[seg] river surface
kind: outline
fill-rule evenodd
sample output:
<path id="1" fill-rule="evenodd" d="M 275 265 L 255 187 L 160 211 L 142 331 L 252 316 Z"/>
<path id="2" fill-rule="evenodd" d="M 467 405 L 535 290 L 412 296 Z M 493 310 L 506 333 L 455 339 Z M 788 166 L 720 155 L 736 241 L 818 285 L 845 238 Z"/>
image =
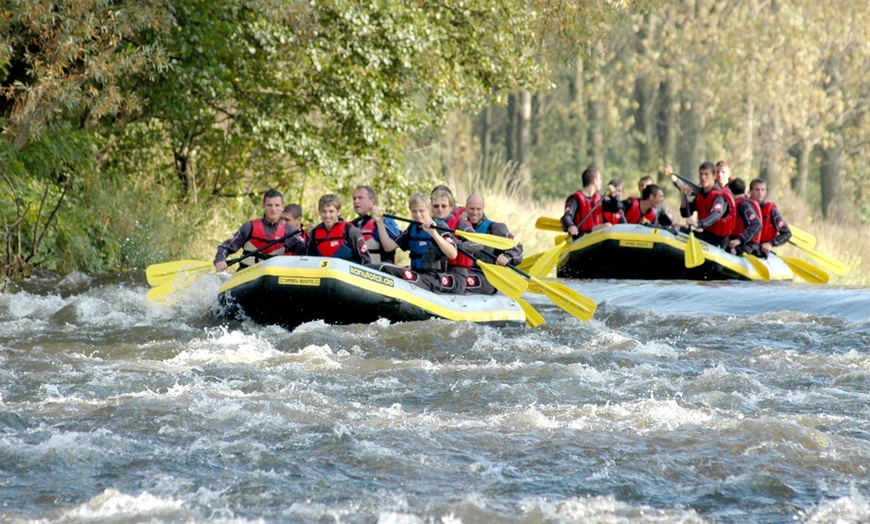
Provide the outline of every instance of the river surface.
<path id="1" fill-rule="evenodd" d="M 122 522 L 529 523 L 596 522 L 870 523 L 870 289 L 783 283 L 600 281 L 562 281 L 600 304 L 593 321 L 579 322 L 537 295 L 529 299 L 548 321 L 538 329 L 488 327 L 443 321 L 333 326 L 313 321 L 293 330 L 217 319 L 212 314 L 218 277 L 203 277 L 180 304 L 167 308 L 146 303 L 144 276 L 72 276 L 32 278 L 0 298 L 0 522 Z"/>

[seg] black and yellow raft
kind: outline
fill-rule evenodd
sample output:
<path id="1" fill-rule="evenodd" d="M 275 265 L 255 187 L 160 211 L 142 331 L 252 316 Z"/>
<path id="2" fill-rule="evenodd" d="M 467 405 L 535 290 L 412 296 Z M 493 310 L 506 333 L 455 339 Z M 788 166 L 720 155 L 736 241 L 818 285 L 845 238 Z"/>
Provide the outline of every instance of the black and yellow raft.
<path id="1" fill-rule="evenodd" d="M 572 243 L 561 256 L 557 272 L 559 278 L 620 279 L 755 280 L 778 280 L 785 281 L 794 279 L 794 274 L 785 262 L 773 254 L 764 259 L 754 260 L 766 266 L 768 275 L 762 275 L 748 258 L 735 255 L 705 242 L 700 242 L 703 249 L 704 264 L 693 267 L 686 267 L 685 256 L 689 238 L 685 234 L 668 229 L 634 224 L 618 224 L 581 237 Z"/>
<path id="2" fill-rule="evenodd" d="M 236 273 L 220 287 L 218 298 L 222 314 L 230 318 L 247 318 L 259 323 L 279 325 L 292 328 L 306 322 L 320 320 L 333 324 L 369 323 L 383 318 L 395 322 L 424 320 L 438 318 L 503 326 L 512 325 L 522 326 L 526 324 L 525 314 L 519 303 L 501 294 L 491 295 L 460 295 L 438 294 L 421 288 L 411 283 L 379 271 L 337 258 L 283 256 L 270 259 Z"/>

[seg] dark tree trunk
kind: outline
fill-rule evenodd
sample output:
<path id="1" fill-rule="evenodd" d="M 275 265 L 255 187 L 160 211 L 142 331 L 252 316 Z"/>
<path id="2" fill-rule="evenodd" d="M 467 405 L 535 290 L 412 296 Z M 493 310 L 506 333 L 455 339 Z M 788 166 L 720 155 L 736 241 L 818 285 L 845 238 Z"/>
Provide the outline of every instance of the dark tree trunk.
<path id="1" fill-rule="evenodd" d="M 481 150 L 480 157 L 480 173 L 488 173 L 491 154 L 492 115 L 492 105 L 490 102 L 481 114 L 481 119 L 480 144 Z"/>
<path id="2" fill-rule="evenodd" d="M 575 122 L 575 133 L 576 147 L 575 151 L 576 165 L 581 166 L 587 163 L 588 149 L 588 133 L 586 105 L 584 94 L 584 64 L 582 52 L 578 51 L 576 60 L 573 80 L 571 85 L 572 103 L 572 109 Z"/>
<path id="3" fill-rule="evenodd" d="M 796 160 L 796 173 L 791 182 L 792 189 L 799 198 L 806 199 L 807 193 L 807 184 L 810 168 L 810 156 L 812 149 L 812 145 L 808 139 L 803 139 L 790 151 Z"/>
<path id="4" fill-rule="evenodd" d="M 842 141 L 838 139 L 822 149 L 821 182 L 821 189 L 822 211 L 825 218 L 835 220 L 842 220 L 847 218 L 847 211 L 843 199 L 843 175 L 845 156 Z"/>
<path id="5" fill-rule="evenodd" d="M 661 97 L 657 122 L 658 130 L 658 138 L 660 143 L 662 168 L 665 164 L 676 162 L 677 140 L 677 118 L 678 112 L 675 106 L 676 102 L 676 97 L 674 91 L 674 82 L 670 80 L 665 80 L 660 86 Z"/>

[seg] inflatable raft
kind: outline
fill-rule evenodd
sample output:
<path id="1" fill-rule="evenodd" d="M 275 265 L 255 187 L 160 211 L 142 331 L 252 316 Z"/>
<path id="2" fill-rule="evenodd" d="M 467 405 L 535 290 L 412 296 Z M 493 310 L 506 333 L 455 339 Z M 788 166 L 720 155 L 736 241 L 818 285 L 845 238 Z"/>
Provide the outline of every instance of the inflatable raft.
<path id="1" fill-rule="evenodd" d="M 224 315 L 231 318 L 248 318 L 259 323 L 280 325 L 291 328 L 306 322 L 320 320 L 335 324 L 369 323 L 382 318 L 397 322 L 423 320 L 435 318 L 499 325 L 525 325 L 526 319 L 521 306 L 515 301 L 501 294 L 491 295 L 459 295 L 437 294 L 385 273 L 337 258 L 282 256 L 269 259 L 259 264 L 238 272 L 220 287 L 218 300 Z"/>
<path id="2" fill-rule="evenodd" d="M 764 278 L 747 258 L 735 255 L 702 241 L 704 264 L 688 269 L 685 263 L 685 252 L 688 240 L 688 235 L 664 228 L 633 224 L 618 224 L 611 227 L 588 234 L 576 240 L 560 258 L 557 274 L 560 278 L 664 279 L 713 280 L 764 280 Z M 794 275 L 791 269 L 772 253 L 767 259 L 756 259 L 767 267 L 770 280 L 792 280 Z"/>

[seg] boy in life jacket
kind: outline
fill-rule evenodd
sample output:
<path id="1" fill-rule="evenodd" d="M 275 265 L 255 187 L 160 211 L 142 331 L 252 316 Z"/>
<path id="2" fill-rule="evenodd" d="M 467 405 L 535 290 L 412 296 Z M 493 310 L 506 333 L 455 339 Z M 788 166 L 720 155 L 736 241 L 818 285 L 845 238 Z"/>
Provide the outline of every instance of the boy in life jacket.
<path id="1" fill-rule="evenodd" d="M 697 194 L 694 201 L 684 201 L 680 208 L 682 217 L 686 217 L 687 226 L 703 229 L 697 236 L 702 240 L 721 248 L 726 249 L 734 226 L 735 212 L 734 198 L 730 190 L 721 188 L 716 181 L 715 172 L 715 165 L 711 162 L 703 162 L 699 168 L 699 174 L 700 190 Z M 691 216 L 697 210 L 697 218 Z M 687 188 L 688 193 L 692 192 L 692 188 Z"/>
<path id="2" fill-rule="evenodd" d="M 746 195 L 746 184 L 741 178 L 735 178 L 727 185 L 735 198 L 736 216 L 734 227 L 728 247 L 732 254 L 739 255 L 745 252 L 756 256 L 761 255 L 760 246 L 760 241 L 762 226 L 760 205 Z"/>
<path id="3" fill-rule="evenodd" d="M 285 223 L 288 231 L 296 231 L 303 229 L 302 218 L 302 210 L 301 206 L 295 203 L 291 203 L 285 207 L 281 215 L 281 221 Z M 285 241 L 285 255 L 296 255 L 302 252 L 305 246 L 306 238 L 305 233 L 300 233 Z"/>
<path id="4" fill-rule="evenodd" d="M 791 237 L 791 231 L 779 210 L 773 202 L 765 201 L 766 195 L 766 182 L 761 178 L 753 180 L 750 184 L 750 198 L 754 201 L 759 204 L 761 211 L 762 229 L 759 240 L 761 251 L 765 257 L 769 254 L 773 247 L 785 244 Z"/>
<path id="5" fill-rule="evenodd" d="M 340 199 L 334 194 L 328 194 L 321 197 L 318 203 L 319 212 L 322 222 L 316 226 L 308 230 L 305 254 L 312 256 L 335 257 L 366 265 L 371 262 L 365 241 L 360 230 L 344 220 L 340 217 L 341 203 Z"/>
<path id="6" fill-rule="evenodd" d="M 283 195 L 273 187 L 264 194 L 262 207 L 265 213 L 262 218 L 249 221 L 240 226 L 236 233 L 218 247 L 214 262 L 215 269 L 219 272 L 227 269 L 226 257 L 242 248 L 244 256 L 252 253 L 274 241 L 292 234 L 294 230 L 287 228 L 286 224 L 279 219 L 284 208 Z M 241 261 L 242 266 L 249 266 L 271 257 L 284 254 L 287 248 L 296 245 L 295 237 L 289 237 L 282 243 L 276 243 L 260 252 L 255 256 L 250 256 Z"/>
<path id="7" fill-rule="evenodd" d="M 456 257 L 459 253 L 455 246 L 454 239 L 450 232 L 438 230 L 434 226 L 447 227 L 446 221 L 433 219 L 430 215 L 431 211 L 430 197 L 422 193 L 414 193 L 408 201 L 412 219 L 422 225 L 411 223 L 394 242 L 387 233 L 382 212 L 376 206 L 372 210 L 372 215 L 376 222 L 384 250 L 393 251 L 399 248 L 409 252 L 411 261 L 410 267 L 406 268 L 387 263 L 382 263 L 379 269 L 384 272 L 412 282 L 421 288 L 440 293 L 452 293 L 456 288 L 456 277 L 448 272 L 448 260 Z"/>

